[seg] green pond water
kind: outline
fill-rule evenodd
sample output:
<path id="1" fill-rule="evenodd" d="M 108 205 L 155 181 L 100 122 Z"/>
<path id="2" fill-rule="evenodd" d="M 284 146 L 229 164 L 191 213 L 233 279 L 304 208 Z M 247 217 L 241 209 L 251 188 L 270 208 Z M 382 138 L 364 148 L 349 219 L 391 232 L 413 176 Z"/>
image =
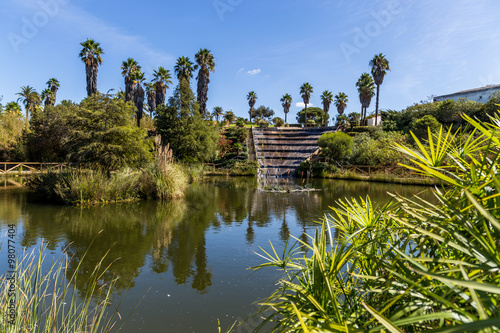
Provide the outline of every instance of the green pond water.
<path id="1" fill-rule="evenodd" d="M 42 241 L 48 244 L 47 256 L 59 258 L 63 255 L 72 257 L 67 276 L 73 273 L 82 257 L 88 251 L 80 269 L 80 276 L 86 277 L 109 250 L 103 264 L 112 264 L 100 283 L 105 283 L 118 276 L 119 280 L 113 293 L 113 302 L 121 302 L 120 314 L 125 318 L 133 310 L 119 332 L 217 332 L 218 318 L 224 328 L 244 319 L 257 310 L 256 302 L 270 295 L 281 273 L 273 269 L 253 271 L 247 268 L 263 263 L 263 259 L 255 253 L 263 253 L 259 248 L 270 250 L 269 240 L 279 251 L 288 240 L 294 241 L 294 237 L 305 239 L 304 232 L 313 233 L 318 223 L 337 199 L 370 195 L 374 202 L 383 204 L 391 197 L 386 192 L 398 193 L 407 196 L 425 191 L 422 196 L 431 196 L 427 187 L 348 181 L 326 180 L 309 180 L 309 185 L 322 191 L 278 194 L 259 191 L 257 180 L 252 178 L 211 178 L 205 183 L 191 185 L 187 191 L 185 199 L 161 204 L 155 201 L 108 205 L 100 207 L 70 207 L 42 204 L 34 201 L 31 194 L 11 181 L 0 178 L 0 242 L 4 243 L 9 224 L 15 224 L 18 251 L 36 249 Z M 5 273 L 7 262 L 6 246 L 0 250 L 0 270 Z M 246 332 L 259 321 L 255 317 L 237 332 Z M 82 282 L 74 286 L 80 294 L 84 294 L 88 286 Z"/>

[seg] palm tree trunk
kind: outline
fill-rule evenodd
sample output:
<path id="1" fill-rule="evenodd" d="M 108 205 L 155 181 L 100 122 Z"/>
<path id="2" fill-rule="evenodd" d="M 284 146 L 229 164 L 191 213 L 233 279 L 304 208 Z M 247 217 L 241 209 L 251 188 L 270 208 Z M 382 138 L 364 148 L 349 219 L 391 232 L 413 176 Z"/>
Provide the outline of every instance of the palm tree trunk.
<path id="1" fill-rule="evenodd" d="M 303 127 L 307 127 L 307 104 L 305 104 L 305 115 L 304 124 L 305 126 Z"/>
<path id="2" fill-rule="evenodd" d="M 327 124 L 327 113 L 325 109 L 324 121 L 324 125 L 326 128 Z"/>
<path id="3" fill-rule="evenodd" d="M 285 125 L 287 122 L 287 112 L 285 112 Z"/>
<path id="4" fill-rule="evenodd" d="M 379 101 L 379 97 L 380 85 L 377 85 L 377 89 L 376 104 L 376 109 L 375 126 L 379 125 L 378 124 L 378 117 Z"/>

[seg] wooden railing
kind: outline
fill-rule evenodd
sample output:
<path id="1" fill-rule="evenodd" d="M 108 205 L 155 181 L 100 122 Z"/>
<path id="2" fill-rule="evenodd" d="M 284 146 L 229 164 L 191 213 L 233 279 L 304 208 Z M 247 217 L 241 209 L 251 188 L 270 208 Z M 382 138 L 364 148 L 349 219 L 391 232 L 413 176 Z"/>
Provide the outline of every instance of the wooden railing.
<path id="1" fill-rule="evenodd" d="M 4 174 L 21 173 L 21 174 L 42 172 L 51 170 L 54 171 L 60 171 L 70 166 L 66 163 L 51 163 L 29 162 L 0 162 L 0 174 Z"/>
<path id="2" fill-rule="evenodd" d="M 376 166 L 354 165 L 341 165 L 340 168 L 342 174 L 346 172 L 353 172 L 362 175 L 370 176 L 370 175 L 374 174 L 397 175 L 406 176 L 421 177 L 413 171 L 401 166 Z"/>

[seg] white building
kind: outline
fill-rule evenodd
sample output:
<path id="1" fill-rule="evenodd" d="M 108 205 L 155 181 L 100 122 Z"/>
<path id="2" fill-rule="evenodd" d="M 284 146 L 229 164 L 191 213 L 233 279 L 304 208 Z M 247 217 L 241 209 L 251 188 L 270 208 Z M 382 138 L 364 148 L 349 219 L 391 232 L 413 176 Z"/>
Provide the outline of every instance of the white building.
<path id="1" fill-rule="evenodd" d="M 373 116 L 367 117 L 367 126 L 375 126 L 375 119 L 376 119 L 375 115 L 371 115 Z M 379 114 L 377 119 L 377 125 L 380 125 L 382 122 L 381 115 Z"/>
<path id="2" fill-rule="evenodd" d="M 491 85 L 491 86 L 461 91 L 456 93 L 439 96 L 435 97 L 433 101 L 438 101 L 438 102 L 450 99 L 456 101 L 462 98 L 468 99 L 472 101 L 478 101 L 476 102 L 486 103 L 489 99 L 492 94 L 500 91 L 500 85 Z"/>

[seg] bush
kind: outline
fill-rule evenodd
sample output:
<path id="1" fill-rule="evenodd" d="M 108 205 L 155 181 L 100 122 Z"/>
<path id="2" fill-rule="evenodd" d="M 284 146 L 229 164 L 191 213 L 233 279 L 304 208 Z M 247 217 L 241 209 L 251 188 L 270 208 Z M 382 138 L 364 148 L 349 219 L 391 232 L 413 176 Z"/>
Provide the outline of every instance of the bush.
<path id="1" fill-rule="evenodd" d="M 336 132 L 334 133 L 327 133 L 322 135 L 318 140 L 318 144 L 321 148 L 321 154 L 331 160 L 337 162 L 341 163 L 347 160 L 351 156 L 352 152 L 353 142 L 353 138 L 346 134 L 342 132 Z"/>
<path id="2" fill-rule="evenodd" d="M 387 166 L 394 166 L 400 163 L 404 162 L 403 154 L 398 151 L 394 148 L 394 144 L 400 144 L 402 145 L 407 143 L 406 137 L 404 134 L 397 132 L 390 132 L 376 131 L 371 136 L 366 133 L 360 133 L 354 138 L 352 155 L 348 162 L 354 165 Z"/>
<path id="3" fill-rule="evenodd" d="M 440 126 L 439 122 L 432 116 L 431 115 L 427 115 L 419 119 L 414 119 L 411 124 L 411 130 L 418 138 L 426 137 L 428 132 L 428 128 L 431 132 L 434 132 L 438 130 Z"/>
<path id="4" fill-rule="evenodd" d="M 312 163 L 308 161 L 303 161 L 300 165 L 297 171 L 299 176 L 301 176 L 303 172 L 305 174 L 309 171 L 311 172 L 311 176 L 314 177 L 321 178 L 319 177 L 324 177 L 330 174 L 334 173 L 338 171 L 338 169 L 335 165 L 327 163 L 317 162 Z"/>

